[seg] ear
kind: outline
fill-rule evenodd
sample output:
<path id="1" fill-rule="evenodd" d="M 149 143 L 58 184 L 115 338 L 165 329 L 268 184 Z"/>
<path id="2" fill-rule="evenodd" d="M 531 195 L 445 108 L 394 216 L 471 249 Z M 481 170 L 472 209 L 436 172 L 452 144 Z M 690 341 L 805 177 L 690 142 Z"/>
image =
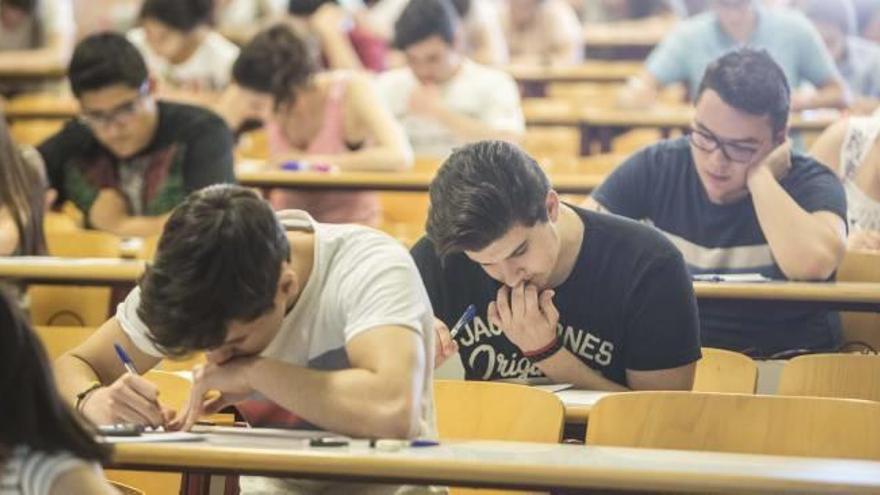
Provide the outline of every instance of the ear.
<path id="1" fill-rule="evenodd" d="M 299 277 L 288 262 L 284 262 L 280 274 L 276 297 L 281 297 L 285 302 L 295 297 L 300 292 L 301 288 Z"/>
<path id="2" fill-rule="evenodd" d="M 47 188 L 44 194 L 44 210 L 49 211 L 55 202 L 57 198 L 57 190 L 53 188 Z"/>
<path id="3" fill-rule="evenodd" d="M 551 189 L 547 195 L 546 202 L 546 206 L 548 214 L 548 220 L 554 223 L 558 220 L 560 209 L 560 200 L 558 194 L 555 190 Z"/>

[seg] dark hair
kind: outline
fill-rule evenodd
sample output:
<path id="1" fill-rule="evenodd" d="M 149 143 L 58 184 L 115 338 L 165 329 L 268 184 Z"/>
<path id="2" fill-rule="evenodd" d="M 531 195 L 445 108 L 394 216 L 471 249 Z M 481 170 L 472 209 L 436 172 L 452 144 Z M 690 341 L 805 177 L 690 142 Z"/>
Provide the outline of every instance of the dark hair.
<path id="1" fill-rule="evenodd" d="M 26 14 L 33 15 L 37 8 L 38 4 L 38 0 L 0 0 L 0 5 L 5 6 L 10 6 L 20 10 L 26 13 Z"/>
<path id="2" fill-rule="evenodd" d="M 829 23 L 835 26 L 843 33 L 847 35 L 855 35 L 857 29 L 855 11 L 851 0 L 809 0 L 803 8 L 804 13 L 813 20 L 818 22 Z"/>
<path id="3" fill-rule="evenodd" d="M 153 265 L 148 266 L 140 282 L 141 301 L 137 314 L 150 329 L 152 341 L 166 354 L 178 356 L 193 350 L 210 349 L 223 343 L 228 323 L 233 320 L 250 321 L 264 314 L 273 308 L 282 262 L 288 259 L 290 251 L 286 233 L 268 204 L 250 189 L 232 185 L 214 185 L 192 193 L 173 212 L 163 230 Z"/>
<path id="4" fill-rule="evenodd" d="M 41 157 L 35 150 L 28 150 L 29 159 L 25 159 L 23 152 L 12 139 L 5 119 L 0 116 L 0 208 L 6 208 L 14 222 L 18 233 L 19 239 L 15 254 L 26 255 L 41 255 L 46 253 L 46 244 L 43 225 L 45 193 L 47 189 L 47 181 Z"/>
<path id="5" fill-rule="evenodd" d="M 190 31 L 202 25 L 210 24 L 213 18 L 214 4 L 213 0 L 144 0 L 139 15 L 140 19 L 151 18 L 179 31 Z"/>
<path id="6" fill-rule="evenodd" d="M 288 13 L 293 15 L 302 16 L 309 16 L 313 14 L 325 3 L 337 3 L 336 0 L 289 0 L 288 5 Z"/>
<path id="7" fill-rule="evenodd" d="M 394 47 L 398 49 L 403 50 L 414 44 L 433 36 L 438 36 L 450 45 L 454 42 L 455 34 L 459 25 L 459 17 L 449 0 L 410 0 L 396 21 L 394 27 Z"/>
<path id="8" fill-rule="evenodd" d="M 514 144 L 502 141 L 483 141 L 457 148 L 444 162 L 430 186 L 430 206 L 426 228 L 427 233 L 441 257 L 457 252 L 481 250 L 501 237 L 515 225 L 531 226 L 548 220 L 546 200 L 550 187 L 547 177 L 536 161 Z"/>
<path id="9" fill-rule="evenodd" d="M 59 396 L 46 352 L 41 343 L 10 295 L 0 290 L 0 394 L 4 398 L 0 403 L 0 459 L 9 454 L 9 449 L 18 446 L 26 446 L 34 450 L 52 453 L 65 451 L 85 460 L 104 461 L 109 457 L 109 447 L 95 443 L 93 435 Z"/>
<path id="10" fill-rule="evenodd" d="M 741 111 L 758 116 L 769 115 L 774 135 L 785 130 L 788 121 L 790 106 L 790 88 L 783 70 L 764 49 L 741 48 L 730 52 L 713 61 L 706 69 L 696 96 L 696 101 L 708 89 L 714 90 L 725 103 Z"/>
<path id="11" fill-rule="evenodd" d="M 84 92 L 98 90 L 118 83 L 132 88 L 138 88 L 147 80 L 148 72 L 143 58 L 135 46 L 130 43 L 122 34 L 103 32 L 86 37 L 77 44 L 68 67 L 68 76 L 74 96 L 80 97 Z"/>
<path id="12" fill-rule="evenodd" d="M 463 19 L 467 16 L 471 9 L 472 1 L 470 0 L 450 0 L 451 4 L 454 8 L 459 18 L 459 19 Z"/>
<path id="13" fill-rule="evenodd" d="M 286 25 L 278 24 L 259 33 L 242 49 L 232 68 L 232 76 L 234 81 L 241 86 L 254 91 L 273 94 L 276 105 L 295 99 L 294 90 L 311 82 L 312 75 L 316 72 L 315 58 L 310 52 L 304 42 Z"/>

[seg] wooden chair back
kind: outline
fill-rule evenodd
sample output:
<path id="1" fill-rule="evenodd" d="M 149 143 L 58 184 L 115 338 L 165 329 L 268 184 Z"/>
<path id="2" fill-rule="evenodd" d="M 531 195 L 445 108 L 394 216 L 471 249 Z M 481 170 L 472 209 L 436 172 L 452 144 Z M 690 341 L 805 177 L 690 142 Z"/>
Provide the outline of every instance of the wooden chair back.
<path id="1" fill-rule="evenodd" d="M 727 350 L 703 347 L 702 352 L 702 359 L 697 363 L 693 391 L 700 392 L 744 393 L 753 394 L 756 388 L 758 372 L 756 363 L 749 357 L 743 354 Z"/>
<path id="2" fill-rule="evenodd" d="M 792 397 L 686 392 L 652 391 L 609 395 L 600 399 L 591 410 L 586 439 L 588 445 L 598 445 L 779 455 L 869 459 L 880 460 L 880 403 L 859 400 L 806 397 Z"/>
<path id="3" fill-rule="evenodd" d="M 846 252 L 837 273 L 837 281 L 843 281 L 880 282 L 880 251 L 851 250 Z M 880 353 L 880 313 L 866 312 L 841 312 L 841 316 L 844 340 L 850 342 L 864 342 Z"/>
<path id="4" fill-rule="evenodd" d="M 777 394 L 781 395 L 831 397 L 870 400 L 880 402 L 880 355 L 848 354 L 817 354 L 797 357 L 788 361 L 783 367 Z"/>
<path id="5" fill-rule="evenodd" d="M 541 442 L 560 442 L 564 419 L 564 409 L 561 401 L 552 393 L 522 385 L 492 382 L 453 380 L 434 380 L 434 398 L 440 439 L 503 440 Z"/>

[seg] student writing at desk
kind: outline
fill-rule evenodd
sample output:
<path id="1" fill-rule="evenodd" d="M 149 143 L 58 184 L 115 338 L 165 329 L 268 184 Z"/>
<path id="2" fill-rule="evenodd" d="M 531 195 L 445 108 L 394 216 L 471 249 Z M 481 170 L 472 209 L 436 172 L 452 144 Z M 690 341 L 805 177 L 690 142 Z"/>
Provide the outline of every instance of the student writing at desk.
<path id="1" fill-rule="evenodd" d="M 88 37 L 77 45 L 68 70 L 71 87 L 81 107 L 80 115 L 37 148 L 45 161 L 51 186 L 59 192 L 56 206 L 70 199 L 83 213 L 89 226 L 123 236 L 146 236 L 158 234 L 168 214 L 189 192 L 211 184 L 235 181 L 232 166 L 232 134 L 222 120 L 210 111 L 192 106 L 159 101 L 153 96 L 154 86 L 143 59 L 135 47 L 120 34 L 104 33 Z"/>
<path id="2" fill-rule="evenodd" d="M 700 350 L 694 292 L 681 256 L 670 243 L 651 229 L 628 220 L 584 210 L 561 202 L 538 164 L 515 145 L 499 141 L 484 141 L 457 149 L 444 163 L 430 187 L 431 206 L 426 235 L 412 250 L 435 311 L 438 364 L 459 351 L 468 379 L 485 380 L 545 376 L 558 383 L 571 383 L 580 388 L 599 390 L 654 389 L 690 389 Z M 452 340 L 449 329 L 471 303 L 477 308 L 475 318 Z"/>
<path id="3" fill-rule="evenodd" d="M 698 91 L 693 126 L 689 136 L 652 145 L 635 154 L 613 172 L 587 202 L 586 206 L 649 222 L 680 249 L 692 273 L 759 273 L 771 279 L 830 280 L 844 253 L 846 233 L 846 201 L 841 184 L 832 172 L 809 156 L 792 152 L 786 138 L 790 97 L 786 76 L 766 51 L 745 48 L 727 54 L 709 66 Z M 745 303 L 738 301 L 712 301 L 699 304 L 703 344 L 763 356 L 794 349 L 832 349 L 840 340 L 840 325 L 836 313 L 800 308 L 785 308 L 773 303 Z"/>
<path id="4" fill-rule="evenodd" d="M 430 304 L 412 259 L 397 240 L 362 226 L 320 224 L 300 210 L 276 213 L 249 188 L 216 185 L 194 193 L 172 213 L 159 244 L 155 262 L 111 318 L 84 343 L 55 361 L 62 392 L 88 418 L 98 424 L 125 422 L 189 428 L 199 416 L 235 404 L 252 425 L 296 426 L 308 422 L 321 428 L 361 438 L 435 437 L 431 382 L 433 336 Z M 207 364 L 194 370 L 194 385 L 188 409 L 175 416 L 160 406 L 156 388 L 140 376 L 125 372 L 114 352 L 113 343 L 122 344 L 141 374 L 156 365 L 163 356 L 194 350 L 207 350 Z M 243 493 L 292 489 L 291 481 L 247 479 L 242 481 Z M 220 398 L 204 399 L 207 390 L 219 390 Z"/>

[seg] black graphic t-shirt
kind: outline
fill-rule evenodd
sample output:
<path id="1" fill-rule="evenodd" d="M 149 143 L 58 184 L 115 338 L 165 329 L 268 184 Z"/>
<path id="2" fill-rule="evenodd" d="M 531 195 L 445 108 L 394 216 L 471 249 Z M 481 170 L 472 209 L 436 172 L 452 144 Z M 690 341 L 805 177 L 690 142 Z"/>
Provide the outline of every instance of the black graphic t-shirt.
<path id="1" fill-rule="evenodd" d="M 697 311 L 691 282 L 681 255 L 672 245 L 653 229 L 620 217 L 573 208 L 585 223 L 584 240 L 575 265 L 567 280 L 555 289 L 554 303 L 560 314 L 557 330 L 565 348 L 588 366 L 599 371 L 609 380 L 627 386 L 626 369 L 645 371 L 679 367 L 700 359 L 700 349 Z M 495 299 L 500 283 L 489 277 L 480 266 L 462 253 L 449 255 L 442 264 L 430 241 L 424 237 L 411 250 L 427 289 L 436 316 L 451 328 L 471 303 L 477 307 L 476 317 L 456 336 L 468 380 L 488 380 L 542 376 L 541 372 L 504 335 L 502 330 L 490 324 L 486 315 L 488 304 Z"/>

